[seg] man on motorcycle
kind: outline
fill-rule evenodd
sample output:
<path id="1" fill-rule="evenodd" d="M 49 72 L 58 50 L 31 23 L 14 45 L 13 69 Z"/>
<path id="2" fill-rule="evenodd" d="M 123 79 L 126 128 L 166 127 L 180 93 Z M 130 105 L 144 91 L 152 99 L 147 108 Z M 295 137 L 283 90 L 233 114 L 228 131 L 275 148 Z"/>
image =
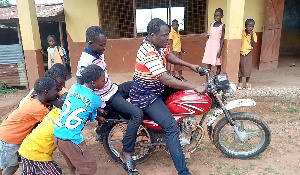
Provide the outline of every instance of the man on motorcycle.
<path id="1" fill-rule="evenodd" d="M 126 166 L 129 173 L 133 174 L 138 172 L 134 165 L 131 157 L 131 153 L 134 152 L 134 148 L 137 136 L 137 132 L 140 125 L 143 117 L 143 113 L 141 109 L 133 105 L 125 99 L 129 98 L 129 91 L 133 81 L 126 82 L 119 85 L 114 84 L 110 80 L 107 72 L 106 65 L 103 52 L 106 50 L 106 36 L 104 30 L 97 26 L 92 26 L 87 29 L 86 34 L 86 41 L 87 43 L 78 62 L 77 71 L 76 75 L 78 83 L 83 84 L 83 81 L 81 73 L 88 65 L 94 64 L 101 67 L 105 73 L 105 86 L 101 89 L 95 89 L 94 92 L 99 96 L 100 96 L 102 101 L 101 108 L 110 109 L 115 111 L 129 119 L 127 130 L 125 136 L 123 140 L 123 148 L 120 157 Z M 99 110 L 101 114 L 106 113 L 105 112 Z M 102 122 L 106 122 L 104 118 Z"/>
<path id="2" fill-rule="evenodd" d="M 173 116 L 163 101 L 161 96 L 164 90 L 164 86 L 166 85 L 176 89 L 181 89 L 194 90 L 202 93 L 206 90 L 204 86 L 199 86 L 178 80 L 168 74 L 166 69 L 164 66 L 166 61 L 176 65 L 186 66 L 197 72 L 198 65 L 188 63 L 180 59 L 173 54 L 168 52 L 166 48 L 168 40 L 169 29 L 167 24 L 162 20 L 158 18 L 154 18 L 148 23 L 147 30 L 148 35 L 144 40 L 137 53 L 135 68 L 135 72 L 133 78 L 133 85 L 129 94 L 131 103 L 140 108 L 153 120 L 162 127 L 166 135 L 167 145 L 175 166 L 179 175 L 189 175 L 190 173 L 186 166 L 185 159 L 179 140 L 179 127 Z"/>

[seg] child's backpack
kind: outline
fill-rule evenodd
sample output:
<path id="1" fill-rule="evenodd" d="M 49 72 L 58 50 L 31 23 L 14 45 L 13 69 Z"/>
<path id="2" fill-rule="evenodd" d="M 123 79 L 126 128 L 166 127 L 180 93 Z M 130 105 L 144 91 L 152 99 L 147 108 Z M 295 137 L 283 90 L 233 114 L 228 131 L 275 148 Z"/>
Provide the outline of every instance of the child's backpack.
<path id="1" fill-rule="evenodd" d="M 64 59 L 66 64 L 68 61 L 68 57 L 64 48 L 62 46 L 61 48 L 64 54 Z M 59 51 L 60 46 L 57 46 L 57 50 Z"/>

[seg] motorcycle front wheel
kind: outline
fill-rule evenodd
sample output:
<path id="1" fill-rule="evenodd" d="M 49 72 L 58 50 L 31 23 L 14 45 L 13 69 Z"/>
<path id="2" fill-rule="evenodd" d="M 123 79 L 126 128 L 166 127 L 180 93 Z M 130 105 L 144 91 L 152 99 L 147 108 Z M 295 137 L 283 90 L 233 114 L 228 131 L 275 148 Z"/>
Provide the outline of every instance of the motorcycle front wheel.
<path id="1" fill-rule="evenodd" d="M 241 134 L 245 141 L 244 143 L 240 142 L 239 138 L 234 131 L 232 126 L 228 122 L 226 117 L 222 118 L 216 125 L 214 129 L 213 136 L 214 143 L 217 148 L 225 155 L 232 158 L 245 159 L 253 158 L 263 152 L 267 148 L 270 143 L 271 139 L 271 135 L 269 127 L 266 121 L 258 116 L 254 114 L 241 112 L 242 113 L 235 113 L 231 114 L 232 119 L 235 121 Z"/>
<path id="2" fill-rule="evenodd" d="M 120 123 L 118 124 L 113 124 L 108 127 L 103 135 L 103 144 L 104 148 L 109 155 L 116 161 L 118 161 L 121 152 L 123 147 L 123 139 L 126 133 L 127 124 L 125 123 Z M 141 143 L 147 144 L 147 143 L 151 144 L 151 137 L 152 137 L 146 129 L 146 128 L 141 125 L 138 130 L 136 142 L 135 146 L 135 150 L 132 154 L 132 158 L 135 164 L 141 163 L 147 160 L 151 155 L 154 151 L 154 148 L 141 146 Z"/>

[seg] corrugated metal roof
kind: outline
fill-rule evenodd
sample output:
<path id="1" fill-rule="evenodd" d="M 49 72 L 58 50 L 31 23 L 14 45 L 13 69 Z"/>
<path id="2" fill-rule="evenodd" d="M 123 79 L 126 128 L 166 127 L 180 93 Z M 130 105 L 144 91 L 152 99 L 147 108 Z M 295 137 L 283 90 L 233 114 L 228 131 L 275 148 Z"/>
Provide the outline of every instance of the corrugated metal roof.
<path id="1" fill-rule="evenodd" d="M 36 9 L 37 17 L 48 17 L 61 15 L 63 12 L 63 4 L 61 3 L 62 4 L 40 5 L 36 5 Z M 16 4 L 11 6 L 8 6 L 0 7 L 0 20 L 7 19 L 17 19 L 18 17 L 18 13 Z"/>
<path id="2" fill-rule="evenodd" d="M 19 85 L 28 87 L 28 84 L 25 65 L 25 61 L 21 44 L 13 44 L 11 45 L 0 45 L 0 81 L 4 81 L 5 82 L 9 85 L 19 86 Z"/>

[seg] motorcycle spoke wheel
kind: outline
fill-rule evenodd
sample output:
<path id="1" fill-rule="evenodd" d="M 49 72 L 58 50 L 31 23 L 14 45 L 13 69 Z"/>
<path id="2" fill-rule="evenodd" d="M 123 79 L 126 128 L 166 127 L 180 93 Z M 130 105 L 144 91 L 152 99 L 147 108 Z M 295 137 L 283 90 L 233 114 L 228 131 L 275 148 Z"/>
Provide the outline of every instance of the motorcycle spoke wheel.
<path id="1" fill-rule="evenodd" d="M 256 156 L 265 150 L 268 146 L 271 138 L 270 134 L 270 130 L 266 122 L 261 118 L 253 114 L 249 113 L 236 113 L 232 114 L 232 118 L 236 123 L 241 135 L 245 142 L 241 142 L 239 138 L 235 133 L 232 126 L 228 123 L 226 118 L 221 119 L 217 124 L 214 129 L 214 142 L 216 147 L 224 154 L 229 157 L 235 158 L 246 159 Z"/>
<path id="2" fill-rule="evenodd" d="M 114 160 L 118 161 L 118 158 L 123 147 L 123 139 L 126 133 L 127 125 L 122 123 L 120 124 L 116 124 L 107 129 L 107 130 L 104 135 L 104 147 L 106 151 Z M 132 153 L 132 158 L 135 163 L 140 163 L 148 159 L 153 151 L 155 149 L 147 147 L 143 147 L 138 143 L 151 143 L 151 137 L 147 130 L 142 126 L 141 125 L 138 131 L 135 148 L 135 152 Z"/>

